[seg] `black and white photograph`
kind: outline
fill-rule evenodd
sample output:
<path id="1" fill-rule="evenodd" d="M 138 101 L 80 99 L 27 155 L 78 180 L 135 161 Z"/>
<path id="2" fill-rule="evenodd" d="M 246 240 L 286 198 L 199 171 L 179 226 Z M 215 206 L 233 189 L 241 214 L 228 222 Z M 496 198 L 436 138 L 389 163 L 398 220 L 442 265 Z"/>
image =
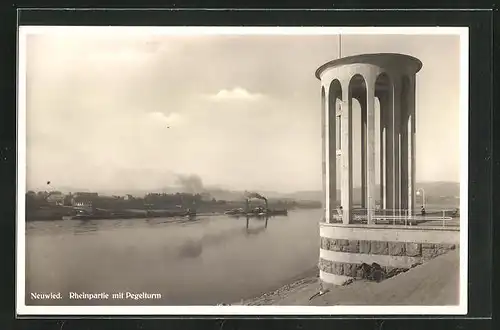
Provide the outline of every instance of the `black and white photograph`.
<path id="1" fill-rule="evenodd" d="M 407 314 L 424 315 L 467 314 L 468 28 L 452 27 L 178 27 L 19 26 L 18 81 L 17 314 L 22 315 L 320 315 Z"/>

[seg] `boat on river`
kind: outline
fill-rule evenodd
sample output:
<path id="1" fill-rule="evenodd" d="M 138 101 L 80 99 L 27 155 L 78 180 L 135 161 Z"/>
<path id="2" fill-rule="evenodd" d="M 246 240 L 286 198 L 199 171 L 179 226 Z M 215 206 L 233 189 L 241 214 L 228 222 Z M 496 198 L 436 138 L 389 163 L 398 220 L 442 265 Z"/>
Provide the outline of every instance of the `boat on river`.
<path id="1" fill-rule="evenodd" d="M 129 219 L 148 218 L 171 217 L 184 217 L 190 219 L 195 218 L 197 214 L 196 210 L 191 209 L 183 210 L 154 210 L 156 211 L 149 210 L 140 213 L 122 212 L 113 212 L 108 210 L 90 209 L 85 209 L 75 209 L 76 214 L 62 218 L 65 220 L 95 220 L 118 219 Z"/>
<path id="2" fill-rule="evenodd" d="M 268 202 L 267 198 L 255 192 L 246 192 L 246 200 L 245 198 L 246 205 L 246 209 L 240 208 L 232 209 L 225 212 L 226 216 L 227 215 L 238 217 L 240 216 L 253 217 L 257 217 L 280 216 L 287 216 L 288 214 L 287 209 L 270 209 L 268 206 Z M 250 199 L 259 199 L 265 201 L 265 207 L 260 206 L 253 209 L 250 208 Z"/>
<path id="3" fill-rule="evenodd" d="M 239 217 L 240 216 L 259 217 L 270 216 L 287 216 L 289 212 L 285 209 L 274 209 L 254 208 L 256 209 L 246 211 L 242 209 L 235 209 L 229 210 L 225 212 L 226 215 L 235 216 Z"/>

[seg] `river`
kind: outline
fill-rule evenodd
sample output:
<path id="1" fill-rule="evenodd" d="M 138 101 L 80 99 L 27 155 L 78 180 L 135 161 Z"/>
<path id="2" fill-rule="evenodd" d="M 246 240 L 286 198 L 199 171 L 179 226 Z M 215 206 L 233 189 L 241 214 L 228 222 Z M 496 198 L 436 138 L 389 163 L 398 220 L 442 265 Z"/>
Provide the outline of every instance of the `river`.
<path id="1" fill-rule="evenodd" d="M 105 220 L 80 221 L 76 220 L 27 222 L 26 229 L 26 305 L 209 305 L 238 302 L 278 288 L 313 271 L 317 265 L 319 254 L 319 223 L 322 209 L 290 211 L 288 216 L 273 217 L 268 219 L 249 219 L 224 216 L 200 216 L 194 220 L 158 218 L 149 219 Z M 70 292 L 95 294 L 106 293 L 110 295 L 107 299 L 73 299 L 69 298 Z M 62 299 L 33 299 L 33 293 L 50 293 L 60 293 Z M 113 293 L 147 293 L 142 296 L 129 295 L 129 299 L 111 299 Z"/>

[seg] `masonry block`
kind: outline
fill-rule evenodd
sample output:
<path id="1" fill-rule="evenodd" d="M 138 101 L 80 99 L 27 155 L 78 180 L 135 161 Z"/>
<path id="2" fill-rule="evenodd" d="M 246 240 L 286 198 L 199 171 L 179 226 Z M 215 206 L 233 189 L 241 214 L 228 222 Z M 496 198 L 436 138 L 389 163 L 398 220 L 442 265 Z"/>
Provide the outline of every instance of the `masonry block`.
<path id="1" fill-rule="evenodd" d="M 453 244 L 435 244 L 435 249 L 440 251 L 444 251 L 446 252 L 450 250 L 454 250 L 455 249 L 455 245 Z"/>
<path id="2" fill-rule="evenodd" d="M 451 244 L 438 244 L 426 245 L 422 244 L 422 258 L 426 260 L 434 258 L 440 255 L 444 254 L 453 249 L 456 248 L 455 245 Z"/>
<path id="3" fill-rule="evenodd" d="M 319 265 L 319 269 L 323 271 L 328 273 L 332 273 L 332 262 L 328 260 L 322 259 L 320 259 Z"/>
<path id="4" fill-rule="evenodd" d="M 343 239 L 338 239 L 337 242 L 337 244 L 341 246 L 345 246 L 349 245 L 349 240 Z"/>
<path id="5" fill-rule="evenodd" d="M 333 274 L 334 272 L 333 266 L 334 268 L 334 263 L 332 261 L 328 261 L 326 268 L 326 272 Z"/>
<path id="6" fill-rule="evenodd" d="M 372 254 L 387 255 L 388 253 L 388 242 L 378 241 L 371 241 L 371 252 Z"/>
<path id="7" fill-rule="evenodd" d="M 330 239 L 329 239 L 325 237 L 323 237 L 322 240 L 322 249 L 329 250 L 330 243 Z"/>
<path id="8" fill-rule="evenodd" d="M 339 275 L 344 275 L 344 273 L 343 264 L 341 263 L 334 263 L 334 269 L 333 273 Z"/>
<path id="9" fill-rule="evenodd" d="M 395 256 L 402 256 L 406 254 L 405 247 L 405 243 L 401 242 L 389 242 L 388 246 L 389 252 L 390 255 Z"/>
<path id="10" fill-rule="evenodd" d="M 406 248 L 406 255 L 412 257 L 416 257 L 421 256 L 422 250 L 422 245 L 418 243 L 406 243 L 405 250 Z"/>
<path id="11" fill-rule="evenodd" d="M 318 264 L 318 268 L 323 271 L 324 269 L 324 262 L 322 258 L 320 258 Z"/>
<path id="12" fill-rule="evenodd" d="M 370 241 L 363 240 L 359 241 L 359 253 L 367 254 L 371 253 L 371 241 Z"/>
<path id="13" fill-rule="evenodd" d="M 348 276 L 355 277 L 357 272 L 357 266 L 356 264 L 346 263 L 344 264 L 343 265 L 343 275 Z"/>
<path id="14" fill-rule="evenodd" d="M 422 247 L 422 258 L 427 259 L 431 259 L 435 257 L 436 255 L 436 250 L 433 248 L 426 248 Z"/>
<path id="15" fill-rule="evenodd" d="M 333 270 L 334 262 L 332 261 L 328 261 L 326 268 L 327 271 L 331 274 L 333 274 Z"/>
<path id="16" fill-rule="evenodd" d="M 435 244 L 431 243 L 422 243 L 421 245 L 422 249 L 433 249 Z"/>
<path id="17" fill-rule="evenodd" d="M 455 245 L 451 244 L 435 244 L 435 254 L 436 256 L 444 254 L 450 251 L 451 250 L 455 249 Z"/>
<path id="18" fill-rule="evenodd" d="M 359 251 L 359 241 L 357 240 L 350 240 L 349 242 L 348 240 L 348 245 L 342 246 L 342 252 L 354 253 L 358 253 Z"/>
<path id="19" fill-rule="evenodd" d="M 342 246 L 341 244 L 343 240 L 331 239 L 330 241 L 329 250 L 333 251 L 337 251 L 338 252 L 342 251 Z"/>
<path id="20" fill-rule="evenodd" d="M 330 261 L 327 268 L 323 271 L 333 274 L 335 274 L 335 263 Z"/>

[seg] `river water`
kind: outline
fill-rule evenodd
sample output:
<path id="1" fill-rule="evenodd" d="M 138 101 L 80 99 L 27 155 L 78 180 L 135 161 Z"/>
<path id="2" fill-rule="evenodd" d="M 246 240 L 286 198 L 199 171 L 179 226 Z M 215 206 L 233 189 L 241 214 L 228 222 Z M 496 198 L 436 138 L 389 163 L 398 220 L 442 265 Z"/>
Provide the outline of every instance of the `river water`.
<path id="1" fill-rule="evenodd" d="M 317 265 L 319 254 L 319 223 L 322 209 L 290 211 L 288 217 L 274 217 L 267 219 L 251 219 L 222 216 L 199 216 L 194 220 L 157 218 L 153 219 L 101 220 L 82 221 L 74 220 L 28 222 L 26 232 L 26 305 L 211 305 L 219 303 L 231 303 L 257 296 L 311 273 Z M 70 292 L 91 294 L 106 293 L 110 295 L 107 299 L 92 299 L 82 295 L 70 300 Z M 33 299 L 33 293 L 50 293 L 61 294 L 61 299 Z M 127 299 L 111 295 L 119 292 L 130 293 Z"/>

